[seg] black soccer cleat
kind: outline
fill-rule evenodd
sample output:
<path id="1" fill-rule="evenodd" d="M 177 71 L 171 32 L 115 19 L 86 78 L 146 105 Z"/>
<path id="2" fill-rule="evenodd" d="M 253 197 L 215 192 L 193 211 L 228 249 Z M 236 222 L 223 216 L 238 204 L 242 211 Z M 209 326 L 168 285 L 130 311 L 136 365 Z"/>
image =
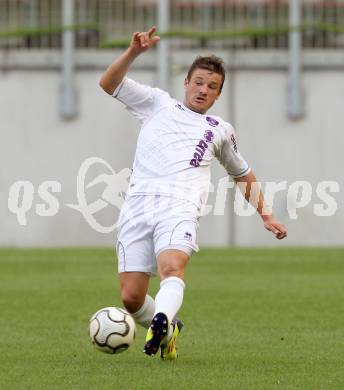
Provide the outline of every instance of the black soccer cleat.
<path id="1" fill-rule="evenodd" d="M 163 313 L 160 312 L 155 315 L 152 320 L 150 327 L 147 332 L 146 338 L 146 342 L 144 346 L 143 352 L 148 355 L 155 355 L 158 351 L 163 340 L 167 337 L 169 328 L 169 322 L 167 316 Z"/>

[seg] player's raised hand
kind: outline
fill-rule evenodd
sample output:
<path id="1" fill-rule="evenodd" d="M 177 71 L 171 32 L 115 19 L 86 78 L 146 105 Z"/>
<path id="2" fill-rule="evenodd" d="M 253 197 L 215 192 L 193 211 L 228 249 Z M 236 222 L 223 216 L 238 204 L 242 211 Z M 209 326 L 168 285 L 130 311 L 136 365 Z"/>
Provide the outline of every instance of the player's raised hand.
<path id="1" fill-rule="evenodd" d="M 152 26 L 147 32 L 134 32 L 132 35 L 130 46 L 130 50 L 137 55 L 142 53 L 147 50 L 154 45 L 160 40 L 160 36 L 153 36 L 156 31 L 156 27 Z"/>
<path id="2" fill-rule="evenodd" d="M 270 217 L 264 221 L 264 226 L 265 228 L 273 233 L 277 239 L 281 240 L 287 236 L 287 230 L 285 226 L 278 221 L 276 220 L 272 217 Z"/>

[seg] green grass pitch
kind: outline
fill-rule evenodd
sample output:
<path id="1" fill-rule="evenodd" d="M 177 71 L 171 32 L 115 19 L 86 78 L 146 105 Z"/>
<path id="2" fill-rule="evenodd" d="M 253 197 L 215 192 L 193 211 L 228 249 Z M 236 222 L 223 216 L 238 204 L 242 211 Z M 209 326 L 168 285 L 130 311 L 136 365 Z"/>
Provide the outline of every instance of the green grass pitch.
<path id="1" fill-rule="evenodd" d="M 186 322 L 178 342 L 180 357 L 177 362 L 161 362 L 158 356 L 148 357 L 141 352 L 145 335 L 144 329 L 139 329 L 135 343 L 127 352 L 119 355 L 107 355 L 95 350 L 88 338 L 88 319 L 95 311 L 106 306 L 120 306 L 115 256 L 111 249 L 13 250 L 0 250 L 0 389 L 18 389 L 124 389 L 221 389 L 250 390 L 261 389 L 344 390 L 344 249 L 204 249 L 192 258 L 187 270 L 185 297 L 180 317 Z M 157 291 L 158 279 L 153 278 L 151 288 L 152 295 Z"/>

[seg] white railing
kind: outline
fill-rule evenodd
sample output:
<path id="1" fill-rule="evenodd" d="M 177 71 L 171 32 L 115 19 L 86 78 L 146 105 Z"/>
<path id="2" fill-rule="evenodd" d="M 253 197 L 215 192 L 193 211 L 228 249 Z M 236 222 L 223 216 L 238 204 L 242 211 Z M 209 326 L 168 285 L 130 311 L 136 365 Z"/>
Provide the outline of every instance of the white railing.
<path id="1" fill-rule="evenodd" d="M 170 28 L 172 35 L 172 47 L 189 49 L 194 47 L 251 49 L 272 48 L 283 49 L 288 46 L 288 0 L 170 0 Z M 75 0 L 75 22 L 73 27 L 76 31 L 76 47 L 91 48 L 125 44 L 133 31 L 143 30 L 157 22 L 157 0 Z M 0 48 L 61 48 L 61 0 L 0 0 Z M 300 27 L 302 31 L 302 43 L 304 48 L 335 48 L 342 49 L 344 45 L 344 0 L 300 0 L 302 4 L 302 21 Z"/>

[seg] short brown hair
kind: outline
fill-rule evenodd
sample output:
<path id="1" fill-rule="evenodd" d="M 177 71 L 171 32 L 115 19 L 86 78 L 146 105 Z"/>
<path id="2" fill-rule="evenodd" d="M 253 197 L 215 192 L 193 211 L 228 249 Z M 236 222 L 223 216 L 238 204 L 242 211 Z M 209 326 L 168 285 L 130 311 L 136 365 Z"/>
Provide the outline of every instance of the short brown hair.
<path id="1" fill-rule="evenodd" d="M 224 63 L 222 59 L 214 55 L 210 55 L 212 56 L 208 56 L 202 57 L 203 56 L 198 56 L 191 65 L 188 71 L 187 76 L 187 80 L 190 81 L 193 71 L 198 68 L 203 69 L 204 69 L 220 74 L 222 77 L 222 81 L 219 92 L 221 92 L 225 79 L 225 72 Z"/>

